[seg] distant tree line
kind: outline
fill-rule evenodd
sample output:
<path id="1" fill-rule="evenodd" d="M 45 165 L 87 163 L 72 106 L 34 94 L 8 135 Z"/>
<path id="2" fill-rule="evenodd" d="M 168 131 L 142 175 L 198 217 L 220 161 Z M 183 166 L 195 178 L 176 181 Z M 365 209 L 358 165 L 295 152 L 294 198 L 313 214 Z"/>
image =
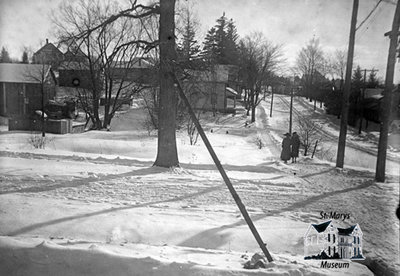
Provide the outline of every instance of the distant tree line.
<path id="1" fill-rule="evenodd" d="M 344 74 L 346 67 L 346 60 L 347 54 L 345 51 L 337 50 L 331 55 L 324 53 L 319 43 L 318 39 L 314 38 L 309 41 L 307 45 L 300 50 L 296 60 L 295 72 L 301 76 L 301 84 L 302 88 L 300 95 L 306 97 L 310 101 L 314 101 L 314 109 L 316 106 L 317 102 L 325 106 L 328 113 L 340 117 L 344 82 Z M 359 66 L 353 71 L 351 89 L 349 100 L 349 124 L 355 126 L 357 121 L 362 120 L 364 116 L 364 96 L 363 91 L 367 88 L 377 88 L 382 87 L 376 75 L 377 70 L 369 70 L 368 76 Z"/>
<path id="2" fill-rule="evenodd" d="M 23 51 L 22 58 L 21 60 L 11 58 L 9 53 L 7 49 L 4 47 L 2 47 L 0 54 L 0 63 L 29 63 L 28 55 L 28 51 L 26 49 Z"/>

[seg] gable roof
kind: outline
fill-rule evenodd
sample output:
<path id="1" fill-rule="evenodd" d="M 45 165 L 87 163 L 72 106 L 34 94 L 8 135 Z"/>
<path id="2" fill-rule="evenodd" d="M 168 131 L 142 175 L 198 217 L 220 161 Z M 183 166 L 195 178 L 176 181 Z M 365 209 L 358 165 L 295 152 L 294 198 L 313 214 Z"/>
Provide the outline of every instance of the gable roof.
<path id="1" fill-rule="evenodd" d="M 320 224 L 312 224 L 312 225 L 318 233 L 324 232 L 329 225 L 332 221 L 331 220 Z"/>
<path id="2" fill-rule="evenodd" d="M 337 228 L 338 230 L 339 235 L 347 235 L 347 236 L 351 234 L 354 230 L 354 228 L 357 226 L 355 225 L 352 226 L 348 228 Z"/>
<path id="3" fill-rule="evenodd" d="M 54 51 L 61 55 L 63 55 L 63 54 L 53 43 L 49 43 L 47 40 L 47 43 L 32 55 L 38 55 L 40 52 L 45 51 Z"/>
<path id="4" fill-rule="evenodd" d="M 44 72 L 45 74 L 45 79 L 49 75 L 51 66 L 50 65 L 34 64 L 29 64 L 7 63 L 0 63 L 0 82 L 17 83 L 41 83 L 41 73 Z"/>

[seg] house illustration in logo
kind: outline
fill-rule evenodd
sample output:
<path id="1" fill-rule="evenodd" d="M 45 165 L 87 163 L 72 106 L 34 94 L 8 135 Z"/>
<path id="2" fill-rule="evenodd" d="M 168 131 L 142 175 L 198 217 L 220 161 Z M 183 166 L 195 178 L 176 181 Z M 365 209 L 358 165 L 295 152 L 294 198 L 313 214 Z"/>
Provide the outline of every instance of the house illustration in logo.
<path id="1" fill-rule="evenodd" d="M 333 222 L 330 220 L 320 224 L 311 224 L 308 228 L 304 236 L 304 253 L 305 259 L 364 259 L 362 252 L 362 238 L 363 234 L 359 225 L 357 224 L 347 228 L 340 228 L 335 226 Z"/>

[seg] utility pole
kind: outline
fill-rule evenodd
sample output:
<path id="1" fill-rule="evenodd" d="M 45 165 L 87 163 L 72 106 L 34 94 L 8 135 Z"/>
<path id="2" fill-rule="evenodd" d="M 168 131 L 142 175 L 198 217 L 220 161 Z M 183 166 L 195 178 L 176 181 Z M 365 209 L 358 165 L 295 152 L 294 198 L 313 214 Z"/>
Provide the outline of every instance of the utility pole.
<path id="1" fill-rule="evenodd" d="M 360 104 L 359 102 L 361 109 L 361 116 L 360 120 L 359 129 L 358 133 L 361 134 L 362 130 L 362 125 L 364 114 L 364 104 L 363 104 L 365 96 L 366 86 L 367 86 L 366 81 L 366 74 L 367 72 L 371 72 L 380 71 L 376 69 L 367 70 L 369 69 L 364 69 L 361 71 L 364 71 L 363 84 L 363 88 L 362 93 L 360 99 Z"/>
<path id="2" fill-rule="evenodd" d="M 290 111 L 289 126 L 289 133 L 291 136 L 292 132 L 292 120 L 293 114 L 292 116 L 293 112 L 293 92 L 294 88 L 291 88 L 291 94 L 290 107 Z"/>
<path id="3" fill-rule="evenodd" d="M 271 86 L 271 98 L 270 113 L 270 117 L 272 117 L 273 104 L 274 94 L 274 86 Z"/>
<path id="4" fill-rule="evenodd" d="M 44 97 L 44 83 L 45 82 L 41 83 L 41 87 L 42 105 L 41 115 L 42 125 L 42 137 L 45 137 L 45 117 L 44 104 L 45 106 L 44 100 L 45 102 Z"/>
<path id="5" fill-rule="evenodd" d="M 346 71 L 344 92 L 343 94 L 342 103 L 341 120 L 338 147 L 336 163 L 336 167 L 343 168 L 346 142 L 347 126 L 348 117 L 349 101 L 349 97 L 351 86 L 351 78 L 353 62 L 354 51 L 355 37 L 357 17 L 359 2 L 359 0 L 353 0 L 353 7 L 351 23 L 349 39 L 348 55 L 347 60 Z"/>
<path id="6" fill-rule="evenodd" d="M 180 96 L 183 101 L 188 109 L 189 114 L 195 125 L 202 139 L 214 162 L 230 192 L 241 213 L 250 229 L 258 244 L 269 262 L 273 261 L 272 257 L 269 252 L 266 246 L 256 228 L 239 196 L 236 191 L 231 182 L 218 158 L 209 141 L 189 102 L 185 94 L 177 77 L 173 73 L 171 77 L 173 77 Z"/>
<path id="7" fill-rule="evenodd" d="M 400 22 L 400 1 L 397 1 L 397 4 L 394 16 L 391 32 L 388 34 L 390 38 L 390 42 L 386 72 L 385 83 L 385 88 L 384 92 L 382 114 L 382 118 L 380 126 L 380 132 L 378 148 L 378 152 L 376 168 L 375 180 L 379 182 L 384 182 L 385 180 L 386 158 L 388 141 L 389 123 L 391 112 L 391 105 L 393 90 L 393 85 L 394 73 L 396 58 L 396 50 L 398 42 L 398 38 Z"/>

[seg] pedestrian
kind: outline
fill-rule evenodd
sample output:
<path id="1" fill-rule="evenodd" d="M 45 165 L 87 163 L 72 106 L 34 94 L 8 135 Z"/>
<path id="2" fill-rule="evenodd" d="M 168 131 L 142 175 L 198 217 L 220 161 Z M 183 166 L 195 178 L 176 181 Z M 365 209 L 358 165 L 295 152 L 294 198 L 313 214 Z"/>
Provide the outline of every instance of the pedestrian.
<path id="1" fill-rule="evenodd" d="M 287 133 L 284 135 L 285 137 L 282 142 L 282 149 L 280 158 L 285 162 L 283 163 L 287 163 L 287 162 L 291 157 L 291 142 L 290 135 L 291 134 Z"/>
<path id="2" fill-rule="evenodd" d="M 297 132 L 293 132 L 293 134 L 291 140 L 291 151 L 292 163 L 297 163 L 297 157 L 299 156 L 300 140 L 299 135 L 298 137 Z"/>

